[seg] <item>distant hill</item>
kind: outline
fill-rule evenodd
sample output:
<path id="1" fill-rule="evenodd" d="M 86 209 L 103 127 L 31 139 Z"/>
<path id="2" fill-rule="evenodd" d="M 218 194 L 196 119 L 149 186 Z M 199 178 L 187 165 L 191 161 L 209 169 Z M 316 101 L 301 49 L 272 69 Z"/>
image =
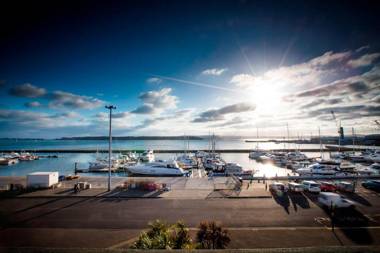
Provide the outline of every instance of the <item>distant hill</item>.
<path id="1" fill-rule="evenodd" d="M 194 136 L 185 136 L 187 137 L 181 136 L 115 136 L 111 138 L 114 140 L 185 140 L 183 139 L 190 140 L 200 140 L 204 139 L 202 137 Z M 59 138 L 56 140 L 107 140 L 110 138 L 107 136 L 87 136 L 85 137 L 67 137 Z"/>

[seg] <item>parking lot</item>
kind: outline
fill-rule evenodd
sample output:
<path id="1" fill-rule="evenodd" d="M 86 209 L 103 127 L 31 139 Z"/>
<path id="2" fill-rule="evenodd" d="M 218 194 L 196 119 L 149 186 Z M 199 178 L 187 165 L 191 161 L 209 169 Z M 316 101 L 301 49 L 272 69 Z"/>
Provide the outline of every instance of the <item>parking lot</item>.
<path id="1" fill-rule="evenodd" d="M 307 193 L 289 193 L 282 196 L 273 195 L 273 198 L 239 198 L 229 199 L 225 198 L 169 199 L 162 198 L 142 199 L 87 197 L 31 197 L 0 199 L 0 208 L 2 227 L 0 234 L 0 245 L 4 247 L 13 246 L 66 247 L 111 247 L 115 245 L 122 247 L 127 247 L 139 233 L 142 229 L 146 228 L 149 221 L 160 219 L 173 223 L 182 219 L 193 231 L 202 220 L 215 220 L 221 223 L 230 230 L 232 238 L 231 248 L 267 247 L 293 247 L 335 245 L 380 245 L 380 208 L 379 193 L 368 190 L 358 185 L 356 193 L 343 193 L 347 198 L 356 202 L 356 208 L 345 210 L 337 210 L 335 216 L 334 229 L 332 229 L 331 216 L 328 209 L 321 207 L 317 200 L 317 194 Z M 195 194 L 196 190 L 190 189 Z"/>

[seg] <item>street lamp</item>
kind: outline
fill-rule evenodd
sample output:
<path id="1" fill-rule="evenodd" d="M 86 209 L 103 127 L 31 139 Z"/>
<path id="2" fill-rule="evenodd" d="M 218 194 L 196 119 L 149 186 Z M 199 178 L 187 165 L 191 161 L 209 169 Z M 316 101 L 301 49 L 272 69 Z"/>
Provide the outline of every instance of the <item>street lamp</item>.
<path id="1" fill-rule="evenodd" d="M 111 189 L 111 164 L 112 146 L 111 148 L 112 142 L 112 110 L 115 109 L 116 109 L 116 107 L 112 105 L 108 105 L 110 106 L 105 106 L 105 108 L 109 110 L 109 162 L 108 179 L 108 191 L 112 190 Z"/>

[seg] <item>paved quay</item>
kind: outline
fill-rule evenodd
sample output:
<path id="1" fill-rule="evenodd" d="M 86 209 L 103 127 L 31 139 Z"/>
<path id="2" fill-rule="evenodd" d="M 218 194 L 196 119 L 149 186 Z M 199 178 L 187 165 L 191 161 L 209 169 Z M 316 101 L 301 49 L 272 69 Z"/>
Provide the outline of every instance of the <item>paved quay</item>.
<path id="1" fill-rule="evenodd" d="M 161 182 L 172 182 L 172 189 L 158 197 L 148 198 L 134 198 L 117 195 L 117 191 L 113 190 L 110 194 L 116 194 L 116 196 L 101 196 L 107 193 L 103 187 L 81 192 L 73 198 L 70 186 L 76 181 L 68 182 L 65 188 L 33 192 L 18 197 L 0 199 L 0 247 L 16 247 L 117 248 L 128 248 L 150 221 L 161 219 L 170 223 L 182 220 L 191 228 L 191 233 L 194 237 L 199 222 L 206 220 L 214 220 L 222 223 L 230 232 L 232 240 L 229 248 L 265 248 L 356 245 L 380 245 L 380 194 L 358 187 L 356 194 L 346 194 L 348 198 L 354 200 L 358 207 L 340 213 L 334 230 L 332 228 L 329 213 L 320 207 L 314 194 L 288 194 L 280 197 L 270 195 L 265 189 L 265 184 L 254 182 L 252 186 L 245 181 L 239 193 L 221 188 L 222 179 L 216 183 L 206 178 L 201 180 L 188 178 L 160 178 Z M 252 192 L 261 192 L 258 195 L 267 197 L 245 197 Z M 112 183 L 123 183 L 126 178 L 118 178 Z M 99 178 L 81 178 L 80 180 L 99 181 Z M 17 178 L 18 182 L 22 182 L 22 178 Z M 0 183 L 6 180 L 0 178 Z M 210 188 L 214 184 L 214 191 Z M 237 194 L 242 196 L 234 198 Z"/>
<path id="2" fill-rule="evenodd" d="M 107 177 L 81 177 L 78 179 L 61 182 L 61 186 L 58 188 L 34 191 L 17 196 L 22 198 L 31 197 L 87 197 L 110 198 L 161 198 L 186 199 L 227 198 L 225 197 L 238 198 L 254 198 L 271 197 L 271 195 L 265 188 L 265 184 L 254 182 L 251 184 L 245 181 L 239 190 L 235 190 L 236 182 L 226 177 L 222 177 L 208 178 L 204 176 L 202 177 L 119 177 L 112 177 L 112 189 L 109 193 L 107 190 Z M 165 191 L 160 190 L 154 191 L 132 190 L 119 189 L 118 187 L 127 182 L 129 183 L 146 182 L 153 182 L 159 184 L 165 184 L 169 190 Z M 13 183 L 16 184 L 26 185 L 26 177 L 0 177 L 0 186 Z M 74 193 L 74 184 L 79 182 L 89 182 L 93 188 Z"/>

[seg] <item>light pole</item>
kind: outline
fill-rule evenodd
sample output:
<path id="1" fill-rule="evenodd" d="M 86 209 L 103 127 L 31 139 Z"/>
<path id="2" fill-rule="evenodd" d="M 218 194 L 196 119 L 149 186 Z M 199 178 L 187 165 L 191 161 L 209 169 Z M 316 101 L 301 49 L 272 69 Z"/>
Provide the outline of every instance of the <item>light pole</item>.
<path id="1" fill-rule="evenodd" d="M 115 109 L 116 109 L 116 107 L 112 105 L 108 105 L 110 106 L 106 106 L 104 107 L 110 111 L 109 116 L 109 162 L 108 179 L 108 191 L 112 190 L 111 189 L 111 164 L 112 146 L 112 110 Z"/>

